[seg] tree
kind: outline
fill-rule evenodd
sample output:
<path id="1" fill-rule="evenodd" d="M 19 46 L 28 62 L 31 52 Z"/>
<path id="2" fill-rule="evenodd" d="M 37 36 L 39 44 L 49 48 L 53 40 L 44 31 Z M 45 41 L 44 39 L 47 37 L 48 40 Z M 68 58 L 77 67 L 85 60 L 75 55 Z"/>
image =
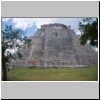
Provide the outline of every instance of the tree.
<path id="1" fill-rule="evenodd" d="M 32 43 L 31 39 L 30 39 L 26 36 L 23 38 L 25 42 L 23 43 L 29 46 L 30 48 L 31 44 L 31 41 Z"/>
<path id="2" fill-rule="evenodd" d="M 96 47 L 98 47 L 98 18 L 84 18 L 82 23 L 81 21 L 79 24 L 79 30 L 81 31 L 80 42 L 83 46 L 85 43 L 86 45 L 87 41 L 89 41 L 91 46 Z"/>
<path id="3" fill-rule="evenodd" d="M 17 60 L 15 59 L 20 58 L 21 59 L 22 58 L 21 49 L 23 47 L 22 44 L 23 43 L 25 42 L 24 37 L 24 32 L 20 29 L 15 29 L 11 27 L 13 26 L 6 26 L 5 30 L 3 31 L 2 32 L 2 79 L 3 81 L 7 81 L 7 64 L 10 63 L 11 60 L 13 59 Z M 12 52 L 13 51 L 15 52 Z"/>

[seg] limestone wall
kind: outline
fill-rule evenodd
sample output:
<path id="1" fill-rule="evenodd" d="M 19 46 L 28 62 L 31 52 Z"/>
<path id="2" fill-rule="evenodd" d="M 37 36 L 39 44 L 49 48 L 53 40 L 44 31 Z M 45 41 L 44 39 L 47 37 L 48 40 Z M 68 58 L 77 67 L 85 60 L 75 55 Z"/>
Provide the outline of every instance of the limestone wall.
<path id="1" fill-rule="evenodd" d="M 52 24 L 42 25 L 40 29 L 38 29 L 34 36 L 32 40 L 32 44 L 30 48 L 25 48 L 23 51 L 24 56 L 22 60 L 16 62 L 17 65 L 22 64 L 22 66 L 29 66 L 46 67 L 78 67 L 80 66 L 97 64 L 98 58 L 97 60 L 98 56 L 97 53 L 88 45 L 80 45 L 79 39 L 77 35 L 75 34 L 74 30 L 72 30 L 68 27 L 64 25 L 55 23 L 57 24 Z"/>

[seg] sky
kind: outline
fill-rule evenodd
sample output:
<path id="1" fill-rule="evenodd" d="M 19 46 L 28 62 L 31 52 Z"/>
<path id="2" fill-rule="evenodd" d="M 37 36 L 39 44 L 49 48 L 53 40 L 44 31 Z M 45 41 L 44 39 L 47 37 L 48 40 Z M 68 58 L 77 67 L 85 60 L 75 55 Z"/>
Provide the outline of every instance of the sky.
<path id="1" fill-rule="evenodd" d="M 83 18 L 2 18 L 2 30 L 4 30 L 7 24 L 8 25 L 12 25 L 15 29 L 18 28 L 23 30 L 23 32 L 24 30 L 26 34 L 25 35 L 29 37 L 31 36 L 35 36 L 34 35 L 38 28 L 41 28 L 41 25 L 45 24 L 49 24 L 58 23 L 63 24 L 69 26 L 71 26 L 71 29 L 73 29 L 77 35 L 80 35 L 80 32 L 78 28 L 79 22 L 83 22 L 82 21 Z M 96 51 L 98 51 L 98 48 L 95 48 Z"/>
<path id="2" fill-rule="evenodd" d="M 2 30 L 4 30 L 6 25 L 11 25 L 16 29 L 17 28 L 21 29 L 26 32 L 26 36 L 34 36 L 34 35 L 38 28 L 41 28 L 41 25 L 45 24 L 56 23 L 65 24 L 63 25 L 71 26 L 72 29 L 75 29 L 73 30 L 77 33 L 75 34 L 80 34 L 80 31 L 78 29 L 78 25 L 81 20 L 82 22 L 82 18 L 2 18 Z"/>

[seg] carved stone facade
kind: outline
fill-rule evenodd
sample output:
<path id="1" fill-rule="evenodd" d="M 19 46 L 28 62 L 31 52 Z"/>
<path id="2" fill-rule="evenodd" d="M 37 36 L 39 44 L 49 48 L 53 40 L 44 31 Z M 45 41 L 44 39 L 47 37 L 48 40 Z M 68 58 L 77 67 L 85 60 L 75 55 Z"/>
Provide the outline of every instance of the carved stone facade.
<path id="1" fill-rule="evenodd" d="M 22 51 L 23 55 L 24 55 L 22 60 L 18 60 L 13 62 L 14 66 L 29 66 L 46 67 L 80 67 L 90 65 L 94 65 L 98 63 L 98 55 L 96 51 L 87 44 L 83 46 L 84 45 L 80 45 L 79 37 L 76 34 L 71 28 L 66 26 L 62 24 L 60 24 L 54 23 L 56 24 L 52 24 L 42 25 L 40 29 L 39 28 L 35 34 L 35 35 L 32 39 L 32 43 L 31 47 L 25 47 Z"/>

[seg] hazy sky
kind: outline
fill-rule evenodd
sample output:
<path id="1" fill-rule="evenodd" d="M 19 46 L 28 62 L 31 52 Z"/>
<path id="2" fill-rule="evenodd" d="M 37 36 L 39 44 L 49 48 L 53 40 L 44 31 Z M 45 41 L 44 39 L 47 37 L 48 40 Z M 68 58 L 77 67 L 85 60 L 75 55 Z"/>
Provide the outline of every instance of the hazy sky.
<path id="1" fill-rule="evenodd" d="M 72 29 L 75 29 L 73 30 L 77 33 L 75 34 L 80 34 L 79 30 L 78 29 L 78 25 L 81 20 L 82 22 L 82 18 L 2 18 L 2 29 L 6 28 L 5 27 L 5 25 L 11 25 L 15 28 L 19 28 L 25 31 L 26 31 L 26 35 L 29 36 L 35 35 L 33 34 L 36 32 L 37 28 L 40 28 L 42 26 L 40 25 L 54 23 L 59 23 L 69 26 L 70 25 Z"/>

